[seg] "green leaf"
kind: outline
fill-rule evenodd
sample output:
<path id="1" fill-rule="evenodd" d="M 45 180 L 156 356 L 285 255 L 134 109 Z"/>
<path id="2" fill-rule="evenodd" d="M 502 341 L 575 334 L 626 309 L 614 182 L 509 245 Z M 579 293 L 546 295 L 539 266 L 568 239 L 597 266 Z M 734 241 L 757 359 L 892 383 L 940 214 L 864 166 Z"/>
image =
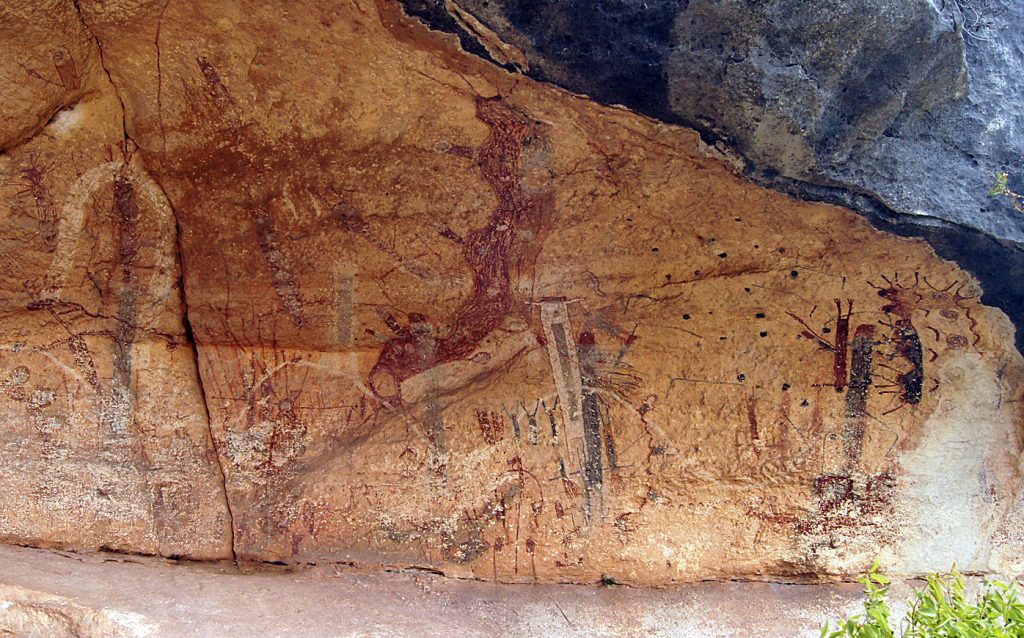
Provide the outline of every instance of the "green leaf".
<path id="1" fill-rule="evenodd" d="M 865 587 L 864 615 L 853 615 L 833 631 L 827 622 L 822 629 L 821 638 L 925 638 L 1024 638 L 1024 602 L 1020 598 L 1021 585 L 1015 582 L 1008 584 L 997 581 L 986 581 L 975 600 L 967 600 L 965 579 L 954 564 L 947 575 L 933 574 L 928 577 L 925 586 L 916 590 L 909 610 L 899 623 L 900 630 L 898 634 L 891 624 L 891 613 L 886 598 L 890 581 L 878 571 L 878 561 L 859 580 Z"/>
<path id="2" fill-rule="evenodd" d="M 996 180 L 989 193 L 990 196 L 999 196 L 1007 193 L 1007 188 L 1008 174 L 1005 172 L 996 171 L 995 176 Z"/>

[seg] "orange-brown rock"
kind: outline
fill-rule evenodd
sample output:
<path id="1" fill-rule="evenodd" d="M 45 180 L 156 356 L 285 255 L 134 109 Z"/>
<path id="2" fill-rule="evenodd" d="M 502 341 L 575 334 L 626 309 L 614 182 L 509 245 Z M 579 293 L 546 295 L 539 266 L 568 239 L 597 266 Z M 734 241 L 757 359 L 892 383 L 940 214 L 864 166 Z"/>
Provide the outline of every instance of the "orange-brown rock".
<path id="1" fill-rule="evenodd" d="M 105 3 L 81 0 L 81 19 L 98 41 L 106 72 L 93 63 L 92 91 L 4 159 L 4 271 L 3 434 L 12 449 L 1 468 L 0 531 L 8 540 L 204 557 L 227 555 L 255 561 L 412 564 L 499 581 L 616 581 L 650 585 L 706 578 L 847 574 L 878 557 L 900 574 L 940 568 L 1020 570 L 1021 362 L 1008 319 L 979 302 L 981 290 L 968 275 L 920 243 L 885 235 L 848 210 L 797 201 L 742 181 L 690 131 L 661 124 L 497 70 L 460 52 L 454 39 L 427 32 L 385 0 L 243 4 L 206 1 Z M 44 215 L 27 172 L 36 160 L 51 169 L 44 183 L 53 211 Z M 62 504 L 33 506 L 37 483 Z M 227 533 L 218 460 L 234 523 Z M 184 270 L 183 303 L 176 256 Z"/>
<path id="2" fill-rule="evenodd" d="M 6 118 L 0 139 L 12 143 L 0 157 L 0 422 L 0 538 L 8 542 L 76 548 L 95 548 L 207 559 L 231 557 L 230 525 L 219 466 L 213 449 L 192 344 L 185 331 L 174 217 L 163 191 L 146 171 L 141 158 L 124 134 L 121 105 L 72 2 L 42 3 L 16 22 L 7 21 L 19 9 L 5 6 L 4 41 L 13 43 L 4 92 Z"/>

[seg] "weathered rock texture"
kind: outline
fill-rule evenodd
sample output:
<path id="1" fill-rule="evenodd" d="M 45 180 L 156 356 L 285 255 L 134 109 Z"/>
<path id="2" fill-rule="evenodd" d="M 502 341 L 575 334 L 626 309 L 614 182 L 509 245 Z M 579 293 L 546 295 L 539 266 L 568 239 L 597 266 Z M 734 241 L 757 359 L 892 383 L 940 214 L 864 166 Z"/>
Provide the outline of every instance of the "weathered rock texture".
<path id="1" fill-rule="evenodd" d="M 760 583 L 703 583 L 666 590 L 556 585 L 500 585 L 445 578 L 429 573 L 362 573 L 319 565 L 299 573 L 240 573 L 232 568 L 171 564 L 152 558 L 71 555 L 24 548 L 0 547 L 0 636 L 7 630 L 19 638 L 209 638 L 277 637 L 332 638 L 351 636 L 445 638 L 455 635 L 476 638 L 498 636 L 514 638 L 616 636 L 631 638 L 818 638 L 820 623 L 863 610 L 857 584 L 791 585 Z M 898 613 L 909 591 L 897 581 L 892 596 Z"/>
<path id="2" fill-rule="evenodd" d="M 401 0 L 408 11 L 438 28 L 458 33 L 467 50 L 504 63 L 506 67 L 668 121 L 699 128 L 707 141 L 723 140 L 746 158 L 745 173 L 761 183 L 809 198 L 844 204 L 860 210 L 879 227 L 927 239 L 942 256 L 958 261 L 986 285 L 986 302 L 1004 309 L 1019 327 L 1024 326 L 1024 291 L 1013 283 L 1024 277 L 1024 219 L 1004 200 L 987 196 L 996 171 L 1007 171 L 1019 191 L 1024 181 L 1024 3 L 1003 0 L 867 0 L 859 2 L 779 0 L 755 2 L 708 0 L 649 0 L 645 2 L 549 0 Z M 1018 347 L 1024 346 L 1024 331 L 1018 331 Z"/>
<path id="3" fill-rule="evenodd" d="M 14 45 L 1 56 L 4 66 L 4 153 L 0 157 L 0 265 L 0 443 L 5 455 L 0 467 L 0 532 L 7 542 L 216 558 L 231 557 L 227 509 L 196 368 L 193 346 L 184 329 L 174 216 L 163 192 L 144 169 L 142 159 L 124 136 L 122 106 L 103 68 L 98 50 L 71 2 L 25 3 L 25 16 L 10 2 L 2 9 L 4 42 Z"/>
<path id="4" fill-rule="evenodd" d="M 651 585 L 718 577 L 831 576 L 859 571 L 880 554 L 890 570 L 909 575 L 959 562 L 963 569 L 1021 571 L 1021 362 L 1006 315 L 981 304 L 979 283 L 923 243 L 884 234 L 847 209 L 801 202 L 743 181 L 692 132 L 603 106 L 512 74 L 461 52 L 454 37 L 431 33 L 385 0 L 248 4 L 176 1 L 111 4 L 81 0 L 81 41 L 64 43 L 84 88 L 49 90 L 48 108 L 18 106 L 3 167 L 3 409 L 6 445 L 0 531 L 7 541 L 176 555 L 292 563 L 344 561 L 421 566 L 498 581 L 615 581 Z M 68 41 L 60 28 L 71 2 L 48 4 L 33 52 L 8 87 L 35 101 L 27 86 L 60 83 L 47 47 Z M 24 128 L 63 107 L 47 125 L 27 134 Z"/>

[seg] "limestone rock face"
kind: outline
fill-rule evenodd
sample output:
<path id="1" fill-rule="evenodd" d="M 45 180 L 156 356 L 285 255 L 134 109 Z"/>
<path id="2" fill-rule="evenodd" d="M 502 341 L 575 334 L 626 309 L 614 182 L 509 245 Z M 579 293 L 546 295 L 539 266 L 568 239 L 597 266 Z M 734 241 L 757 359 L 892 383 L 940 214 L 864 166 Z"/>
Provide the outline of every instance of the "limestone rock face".
<path id="1" fill-rule="evenodd" d="M 1007 199 L 988 196 L 997 171 L 1005 171 L 1019 193 L 1024 187 L 1024 3 L 999 0 L 944 1 L 906 0 L 737 2 L 713 0 L 577 1 L 493 0 L 401 0 L 408 11 L 436 28 L 459 34 L 464 48 L 533 77 L 668 121 L 697 127 L 707 139 L 725 142 L 745 158 L 745 173 L 759 183 L 807 198 L 846 205 L 862 212 L 881 228 L 926 239 L 943 257 L 956 260 L 984 284 L 987 303 L 1006 310 L 1019 329 L 1024 323 L 1024 291 L 1005 282 L 1024 276 L 1024 220 Z"/>
<path id="2" fill-rule="evenodd" d="M 456 579 L 425 572 L 355 573 L 340 570 L 334 565 L 319 565 L 300 571 L 239 574 L 229 566 L 169 564 L 159 558 L 65 555 L 43 550 L 2 546 L 0 550 L 0 635 L 24 638 L 201 638 L 209 636 L 301 636 L 311 638 L 334 638 L 368 633 L 383 638 L 447 638 L 451 636 L 529 638 L 536 636 L 621 636 L 650 635 L 675 638 L 777 638 L 814 638 L 823 618 L 839 618 L 863 610 L 860 585 L 853 583 L 799 587 L 755 582 L 708 582 L 665 589 L 543 584 L 526 587 Z M 891 592 L 897 611 L 911 592 L 897 580 Z"/>
<path id="3" fill-rule="evenodd" d="M 0 443 L 5 455 L 0 467 L 0 536 L 9 542 L 211 558 L 231 557 L 230 528 L 217 459 L 213 451 L 191 340 L 185 334 L 174 216 L 167 200 L 124 135 L 121 105 L 72 2 L 37 5 L 32 15 L 3 23 L 15 50 L 2 58 L 25 69 L 5 75 L 4 100 L 12 106 L 0 138 L 15 143 L 0 158 L 0 399 Z M 38 125 L 26 140 L 26 125 Z"/>
<path id="4" fill-rule="evenodd" d="M 574 85 L 605 100 L 641 107 L 660 115 L 676 112 L 694 122 L 729 134 L 751 161 L 760 166 L 770 166 L 791 177 L 808 179 L 820 163 L 842 163 L 854 149 L 878 139 L 901 113 L 965 96 L 968 86 L 967 65 L 954 7 L 943 8 L 928 0 L 871 0 L 854 4 L 831 0 L 810 5 L 789 0 L 761 3 L 661 0 L 640 5 L 616 2 L 579 3 L 470 0 L 454 3 L 406 0 L 411 13 L 429 18 L 449 12 L 469 28 L 466 16 L 477 16 L 522 51 L 523 67 L 565 86 Z"/>
<path id="5" fill-rule="evenodd" d="M 71 3 L 58 1 L 47 2 L 5 3 L 0 9 L 0 32 L 4 45 L 4 55 L 0 63 L 5 89 L 0 101 L 3 117 L 3 127 L 0 131 L 0 149 L 5 149 L 30 137 L 61 109 L 75 102 L 88 92 L 88 79 L 96 76 L 99 64 L 90 36 Z"/>
<path id="6" fill-rule="evenodd" d="M 880 555 L 889 569 L 909 575 L 958 563 L 969 570 L 1020 570 L 1021 362 L 1006 315 L 981 304 L 978 281 L 922 243 L 881 233 L 849 210 L 801 202 L 744 181 L 694 134 L 515 76 L 460 51 L 455 38 L 431 33 L 385 0 L 288 3 L 144 2 L 113 4 L 81 0 L 81 20 L 97 42 L 94 90 L 5 157 L 4 258 L 3 432 L 8 441 L 0 533 L 20 543 L 111 547 L 136 552 L 293 563 L 344 561 L 418 566 L 498 581 L 615 581 L 649 585 L 710 578 L 850 574 Z M 23 171 L 36 158 L 58 164 L 38 187 Z M 39 204 L 43 189 L 52 200 L 49 241 Z M 35 498 L 43 484 L 58 504 Z"/>

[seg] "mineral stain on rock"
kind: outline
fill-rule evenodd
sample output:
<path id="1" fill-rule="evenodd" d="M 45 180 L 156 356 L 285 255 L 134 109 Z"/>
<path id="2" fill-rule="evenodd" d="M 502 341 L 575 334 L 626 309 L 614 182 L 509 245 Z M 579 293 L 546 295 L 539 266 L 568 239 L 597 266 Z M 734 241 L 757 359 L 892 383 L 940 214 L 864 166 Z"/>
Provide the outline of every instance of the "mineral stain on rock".
<path id="1" fill-rule="evenodd" d="M 760 183 L 806 199 L 829 202 L 857 209 L 882 230 L 927 240 L 942 257 L 956 261 L 983 283 L 986 303 L 1003 309 L 1018 327 L 1017 347 L 1024 350 L 1024 294 L 1002 274 L 1024 272 L 1024 223 L 1008 204 L 986 196 L 997 170 L 1009 172 L 1012 180 L 1024 180 L 1023 85 L 1005 80 L 1024 73 L 1024 56 L 1018 36 L 1024 5 L 992 2 L 935 4 L 924 0 L 873 0 L 864 6 L 830 1 L 809 8 L 797 1 L 724 4 L 707 0 L 659 0 L 636 5 L 612 1 L 535 3 L 518 0 L 461 0 L 458 11 L 469 12 L 525 55 L 528 76 L 587 94 L 606 104 L 619 104 L 667 122 L 695 127 L 709 144 L 727 143 L 745 158 L 745 174 Z M 451 4 L 440 0 L 402 0 L 406 11 L 436 29 L 456 33 L 467 52 L 486 56 L 477 37 L 451 17 Z"/>
<path id="2" fill-rule="evenodd" d="M 369 384 L 379 398 L 390 401 L 398 398 L 398 386 L 406 379 L 441 364 L 465 358 L 504 320 L 516 304 L 513 291 L 512 278 L 531 266 L 530 257 L 536 254 L 536 248 L 523 248 L 523 243 L 540 243 L 545 209 L 550 203 L 544 195 L 528 195 L 521 186 L 522 148 L 528 136 L 540 134 L 539 125 L 498 99 L 476 98 L 476 117 L 491 129 L 488 138 L 476 153 L 476 162 L 485 181 L 497 198 L 498 203 L 485 226 L 470 232 L 461 243 L 463 257 L 472 274 L 472 294 L 455 313 L 450 327 L 435 337 L 438 332 L 423 315 L 410 315 L 410 327 L 398 327 L 383 349 L 369 376 Z M 380 375 L 390 377 L 390 394 L 384 389 Z"/>
<path id="3" fill-rule="evenodd" d="M 920 242 L 881 232 L 847 209 L 795 200 L 744 180 L 710 153 L 697 134 L 541 84 L 459 50 L 453 38 L 427 30 L 390 1 L 299 2 L 284 13 L 271 3 L 113 7 L 85 0 L 65 16 L 93 35 L 69 43 L 65 76 L 79 78 L 78 127 L 49 129 L 0 155 L 0 233 L 5 267 L 0 274 L 0 442 L 13 456 L 0 467 L 0 536 L 17 543 L 288 564 L 343 562 L 418 568 L 495 581 L 665 584 L 720 578 L 848 577 L 888 550 L 890 565 L 911 564 L 902 548 L 949 504 L 930 489 L 938 469 L 959 462 L 943 438 L 972 422 L 972 477 L 956 495 L 971 526 L 959 537 L 967 570 L 1021 570 L 1019 541 L 1004 532 L 1019 520 L 1022 364 L 1007 317 L 981 302 L 982 284 Z M 599 2 L 595 15 L 632 33 L 655 32 L 654 47 L 601 74 L 625 97 L 636 86 L 663 84 L 652 96 L 669 109 L 681 16 L 697 16 L 688 44 L 738 70 L 772 64 L 785 42 L 730 48 L 705 28 L 716 7 L 695 1 L 654 3 L 648 12 Z M 956 73 L 914 78 L 898 59 L 861 78 L 892 79 L 894 93 L 868 97 L 863 81 L 813 121 L 829 156 L 859 152 L 852 131 L 873 127 L 878 139 L 902 117 L 896 93 L 921 103 L 923 86 L 959 87 Z M 545 34 L 562 28 L 580 7 L 559 4 L 546 26 L 517 8 L 510 19 Z M 830 65 L 795 50 L 776 77 L 796 77 Z M 934 20 L 906 26 L 936 36 L 916 44 L 910 62 L 950 40 Z M 52 76 L 45 104 L 63 101 L 74 82 Z M 539 37 L 520 46 L 526 56 L 568 48 Z M 29 109 L 1 137 L 21 140 Z M 595 52 L 607 57 L 630 40 L 611 38 Z M 856 113 L 856 104 L 878 97 L 874 117 Z M 111 421 L 111 396 L 130 409 Z M 134 157 L 113 161 L 115 148 L 133 149 Z"/>
<path id="4" fill-rule="evenodd" d="M 868 393 L 872 382 L 872 362 L 875 343 L 875 326 L 866 324 L 857 326 L 852 345 L 852 364 L 850 378 L 850 389 L 846 396 L 845 413 L 847 424 L 844 433 L 844 450 L 847 462 L 852 466 L 857 466 L 863 451 L 863 442 L 866 426 Z"/>

